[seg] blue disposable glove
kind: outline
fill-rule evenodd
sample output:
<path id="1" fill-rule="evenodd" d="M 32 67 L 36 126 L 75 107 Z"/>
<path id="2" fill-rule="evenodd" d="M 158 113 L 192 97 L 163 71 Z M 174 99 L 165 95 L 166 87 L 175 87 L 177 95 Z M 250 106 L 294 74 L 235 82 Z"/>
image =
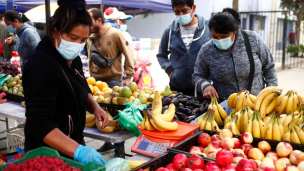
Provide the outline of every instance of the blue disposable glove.
<path id="1" fill-rule="evenodd" d="M 106 162 L 102 155 L 94 149 L 93 148 L 81 145 L 79 145 L 75 151 L 74 154 L 74 160 L 80 162 L 84 164 L 86 164 L 90 162 L 94 162 L 106 165 Z"/>

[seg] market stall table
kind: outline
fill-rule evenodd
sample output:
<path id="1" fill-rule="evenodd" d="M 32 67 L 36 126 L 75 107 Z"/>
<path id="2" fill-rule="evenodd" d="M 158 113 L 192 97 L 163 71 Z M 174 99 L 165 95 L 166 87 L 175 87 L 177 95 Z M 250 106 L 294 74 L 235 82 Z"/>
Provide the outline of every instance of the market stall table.
<path id="1" fill-rule="evenodd" d="M 130 132 L 126 130 L 120 130 L 116 132 L 109 134 L 104 133 L 100 132 L 97 128 L 88 128 L 86 127 L 83 132 L 84 136 L 90 138 L 104 141 L 109 144 L 112 145 L 111 143 L 122 143 L 121 145 L 122 149 L 116 149 L 119 150 L 121 154 L 121 157 L 130 156 L 125 153 L 124 146 L 124 141 L 125 141 L 135 136 Z M 0 117 L 3 117 L 16 120 L 19 122 L 23 123 L 26 121 L 25 112 L 25 108 L 20 105 L 20 103 L 12 102 L 13 101 L 9 101 L 3 104 L 0 104 Z M 0 134 L 3 133 L 7 132 L 9 130 L 5 130 L 0 132 Z M 15 128 L 9 129 L 10 130 L 15 129 L 20 127 L 20 126 Z"/>

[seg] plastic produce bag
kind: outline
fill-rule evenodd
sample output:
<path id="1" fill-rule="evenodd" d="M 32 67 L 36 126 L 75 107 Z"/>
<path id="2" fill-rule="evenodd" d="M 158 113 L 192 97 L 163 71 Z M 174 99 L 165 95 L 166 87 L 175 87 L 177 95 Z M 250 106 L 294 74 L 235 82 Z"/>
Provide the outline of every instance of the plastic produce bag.
<path id="1" fill-rule="evenodd" d="M 130 167 L 128 163 L 125 159 L 121 158 L 114 158 L 107 162 L 105 166 L 106 166 L 106 171 L 126 171 L 130 170 Z"/>
<path id="2" fill-rule="evenodd" d="M 141 133 L 136 126 L 142 122 L 143 118 L 139 110 L 141 110 L 141 111 L 147 108 L 147 107 L 145 104 L 141 105 L 136 105 L 139 101 L 139 99 L 137 99 L 132 103 L 126 103 L 126 109 L 125 109 L 122 111 L 119 110 L 119 123 L 120 127 L 124 128 L 131 132 L 133 135 L 138 137 Z M 114 119 L 117 119 L 115 116 Z"/>

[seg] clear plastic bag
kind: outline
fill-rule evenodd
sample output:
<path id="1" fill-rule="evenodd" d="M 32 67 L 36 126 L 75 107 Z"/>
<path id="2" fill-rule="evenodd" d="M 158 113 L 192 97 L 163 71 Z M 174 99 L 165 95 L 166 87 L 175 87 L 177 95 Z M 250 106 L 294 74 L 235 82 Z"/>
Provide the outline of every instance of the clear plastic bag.
<path id="1" fill-rule="evenodd" d="M 147 108 L 147 107 L 145 104 L 141 105 L 136 105 L 139 101 L 139 99 L 137 99 L 132 103 L 126 103 L 126 109 L 122 111 L 119 111 L 119 123 L 120 127 L 124 128 L 131 132 L 133 135 L 138 137 L 141 133 L 136 126 L 142 122 L 143 118 L 139 110 L 141 110 L 141 111 Z"/>
<path id="2" fill-rule="evenodd" d="M 128 163 L 125 159 L 121 158 L 114 158 L 107 162 L 105 166 L 106 166 L 106 171 L 126 171 L 130 170 L 130 167 Z"/>

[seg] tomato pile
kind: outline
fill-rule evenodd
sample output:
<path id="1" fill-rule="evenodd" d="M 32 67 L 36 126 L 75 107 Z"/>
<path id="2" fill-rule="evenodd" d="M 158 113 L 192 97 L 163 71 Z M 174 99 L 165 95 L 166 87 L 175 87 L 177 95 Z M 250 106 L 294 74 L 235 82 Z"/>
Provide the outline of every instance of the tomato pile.
<path id="1" fill-rule="evenodd" d="M 72 167 L 67 163 L 63 161 L 63 160 L 59 158 L 55 158 L 54 156 L 48 157 L 44 156 L 42 157 L 38 156 L 35 158 L 26 160 L 24 163 L 14 164 L 15 163 L 10 163 L 8 167 L 7 167 L 2 171 L 82 171 L 78 168 Z"/>

